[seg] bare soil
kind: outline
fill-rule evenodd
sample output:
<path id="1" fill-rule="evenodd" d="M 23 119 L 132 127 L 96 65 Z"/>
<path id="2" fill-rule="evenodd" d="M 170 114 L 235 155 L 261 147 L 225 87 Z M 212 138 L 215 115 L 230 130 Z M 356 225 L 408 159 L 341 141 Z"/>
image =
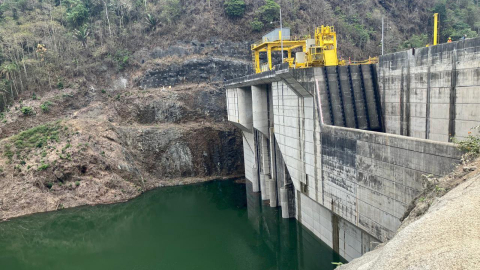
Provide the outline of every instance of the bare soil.
<path id="1" fill-rule="evenodd" d="M 86 90 L 65 89 L 53 91 L 38 99 L 27 98 L 13 105 L 0 124 L 0 161 L 0 221 L 24 215 L 83 205 L 105 204 L 126 201 L 148 190 L 164 186 L 181 185 L 221 178 L 238 177 L 244 167 L 237 155 L 243 154 L 235 151 L 241 144 L 239 133 L 223 119 L 225 110 L 224 97 L 221 91 L 210 86 L 198 84 L 194 86 L 185 85 L 170 89 L 125 89 L 121 91 L 92 89 Z M 23 115 L 20 109 L 26 106 L 31 107 L 36 111 L 33 115 Z M 42 110 L 41 105 L 50 102 L 49 110 Z"/>

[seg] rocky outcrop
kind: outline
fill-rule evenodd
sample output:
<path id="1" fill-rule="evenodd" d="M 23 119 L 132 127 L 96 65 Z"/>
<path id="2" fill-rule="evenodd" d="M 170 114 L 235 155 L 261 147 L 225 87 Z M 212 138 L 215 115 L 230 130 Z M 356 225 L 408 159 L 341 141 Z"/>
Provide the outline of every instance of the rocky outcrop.
<path id="1" fill-rule="evenodd" d="M 186 83 L 220 82 L 225 80 L 229 80 L 239 76 L 244 76 L 252 72 L 251 64 L 247 62 L 229 59 L 224 59 L 213 57 L 209 57 L 207 58 L 193 58 L 182 61 L 182 59 L 178 59 L 179 63 L 174 65 L 161 63 L 157 64 L 151 69 L 147 70 L 143 77 L 137 80 L 137 85 L 143 88 L 153 88 L 174 86 L 179 84 Z"/>
<path id="2" fill-rule="evenodd" d="M 32 99 L 26 96 L 21 103 L 14 104 L 10 110 L 2 115 L 3 120 L 0 124 L 0 183 L 0 220 L 27 214 L 88 204 L 111 203 L 127 200 L 158 186 L 174 185 L 227 177 L 237 177 L 243 175 L 242 140 L 240 132 L 226 121 L 225 91 L 223 87 L 223 80 L 250 72 L 248 43 L 221 42 L 212 40 L 207 42 L 181 42 L 169 47 L 150 50 L 138 50 L 133 56 L 138 69 L 110 78 L 110 89 L 92 85 L 87 88 L 52 89 L 43 96 Z M 32 108 L 33 114 L 23 114 L 20 109 L 24 105 Z"/>
<path id="3" fill-rule="evenodd" d="M 54 92 L 42 99 L 25 102 L 35 110 L 36 114 L 25 116 L 18 109 L 7 112 L 2 128 L 6 138 L 0 142 L 0 220 L 22 215 L 88 204 L 110 203 L 128 200 L 147 190 L 161 186 L 182 184 L 241 175 L 243 171 L 242 140 L 240 133 L 225 121 L 226 109 L 223 90 L 211 85 L 184 85 L 166 90 L 156 89 L 144 90 L 140 89 L 110 90 L 76 90 L 70 89 Z M 76 98 L 85 98 L 74 106 L 64 106 L 71 103 Z M 40 106 L 50 101 L 49 111 L 43 111 Z"/>

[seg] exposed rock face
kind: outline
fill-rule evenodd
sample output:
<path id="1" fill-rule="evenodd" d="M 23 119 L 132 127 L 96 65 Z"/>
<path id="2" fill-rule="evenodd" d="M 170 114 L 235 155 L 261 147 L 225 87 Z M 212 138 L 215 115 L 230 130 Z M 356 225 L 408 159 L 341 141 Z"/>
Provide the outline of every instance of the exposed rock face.
<path id="1" fill-rule="evenodd" d="M 165 48 L 155 48 L 151 51 L 141 50 L 135 53 L 134 58 L 146 71 L 136 79 L 136 85 L 145 88 L 153 88 L 173 86 L 184 83 L 199 83 L 220 82 L 231 79 L 238 76 L 242 76 L 252 72 L 251 55 L 249 44 L 248 42 L 233 42 L 225 41 L 212 40 L 205 42 L 192 41 L 190 42 L 179 42 L 175 45 Z"/>
<path id="2" fill-rule="evenodd" d="M 220 47 L 213 43 L 199 43 L 195 41 L 164 49 L 159 48 L 134 55 L 142 65 L 140 70 L 135 70 L 136 78 L 125 76 L 112 78 L 114 87 L 106 89 L 91 86 L 87 89 L 68 89 L 51 91 L 39 99 L 23 101 L 22 106 L 31 106 L 36 113 L 26 117 L 17 109 L 6 113 L 4 122 L 0 124 L 0 135 L 3 139 L 0 143 L 0 220 L 36 212 L 48 211 L 87 204 L 109 203 L 127 200 L 155 187 L 203 181 L 216 178 L 241 176 L 244 172 L 241 133 L 226 121 L 225 93 L 222 84 L 223 80 L 249 71 L 249 66 L 244 57 L 240 60 L 205 57 L 209 53 L 215 52 L 219 55 L 243 55 L 249 48 L 241 43 L 228 43 Z M 173 57 L 183 57 L 182 62 L 166 61 Z M 42 110 L 40 105 L 50 102 L 49 110 Z M 133 80 L 141 88 L 128 88 Z M 171 84 L 172 88 L 154 88 Z M 46 123 L 46 127 L 30 129 Z"/>
<path id="3" fill-rule="evenodd" d="M 191 55 L 206 56 L 219 56 L 232 58 L 250 62 L 250 42 L 235 42 L 212 39 L 205 42 L 201 42 L 194 40 L 192 41 L 178 42 L 174 45 L 165 48 L 157 47 L 152 50 L 139 50 L 134 55 L 135 60 L 140 63 L 143 63 L 149 60 L 175 57 L 184 58 Z"/>
<path id="4" fill-rule="evenodd" d="M 244 76 L 251 72 L 251 63 L 229 59 L 211 58 L 193 58 L 180 63 L 177 65 L 159 64 L 152 69 L 147 71 L 145 75 L 138 81 L 137 85 L 143 88 L 150 88 L 174 86 L 183 83 L 190 83 L 213 82 L 232 79 L 238 76 Z"/>

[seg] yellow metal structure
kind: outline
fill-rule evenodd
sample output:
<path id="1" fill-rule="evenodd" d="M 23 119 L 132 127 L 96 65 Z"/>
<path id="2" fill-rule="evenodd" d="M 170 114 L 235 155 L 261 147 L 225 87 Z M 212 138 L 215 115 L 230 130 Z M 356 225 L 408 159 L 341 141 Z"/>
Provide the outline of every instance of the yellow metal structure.
<path id="1" fill-rule="evenodd" d="M 286 39 L 281 37 L 281 31 L 279 31 L 279 39 L 273 41 L 266 39 L 251 45 L 252 57 L 256 74 L 261 72 L 273 69 L 272 58 L 272 52 L 278 51 L 287 52 L 288 57 L 284 59 L 284 62 L 289 64 L 289 68 L 303 68 L 321 66 L 332 66 L 345 65 L 345 61 L 338 59 L 337 48 L 337 40 L 335 30 L 333 26 L 322 26 L 315 29 L 314 40 L 308 36 L 300 39 L 290 38 Z M 263 65 L 260 62 L 260 53 L 267 52 L 267 63 Z M 378 58 L 370 58 L 362 63 L 375 63 Z M 296 50 L 297 58 L 292 57 L 292 51 L 300 47 L 302 51 Z"/>
<path id="2" fill-rule="evenodd" d="M 439 28 L 438 21 L 439 21 L 438 18 L 439 14 L 437 13 L 435 13 L 434 16 L 434 32 L 433 39 L 434 37 L 433 44 L 433 45 L 437 45 L 438 43 L 438 39 L 439 41 L 438 36 L 439 36 L 438 33 Z"/>
<path id="3" fill-rule="evenodd" d="M 290 60 L 292 51 L 293 50 L 301 47 L 303 52 L 306 52 L 306 43 L 304 39 L 297 40 L 293 39 L 285 40 L 281 40 L 279 36 L 279 40 L 273 41 L 269 41 L 267 40 L 252 44 L 251 48 L 253 53 L 254 67 L 257 73 L 264 71 L 273 69 L 272 58 L 272 52 L 277 51 L 282 51 L 282 41 L 283 43 L 283 51 L 287 51 L 289 57 L 285 60 Z M 260 52 L 267 52 L 267 66 L 262 68 L 260 61 Z M 281 36 L 281 30 L 280 33 Z"/>
<path id="4" fill-rule="evenodd" d="M 315 29 L 315 45 L 310 47 L 307 56 L 307 66 L 336 66 L 340 64 L 345 64 L 338 61 L 337 50 L 337 44 L 336 33 L 333 26 L 322 26 Z"/>

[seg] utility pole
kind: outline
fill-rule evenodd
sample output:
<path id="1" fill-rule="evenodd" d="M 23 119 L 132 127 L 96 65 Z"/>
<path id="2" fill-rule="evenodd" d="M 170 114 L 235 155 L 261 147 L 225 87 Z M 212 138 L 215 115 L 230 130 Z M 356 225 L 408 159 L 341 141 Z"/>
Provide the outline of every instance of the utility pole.
<path id="1" fill-rule="evenodd" d="M 281 49 L 281 53 L 282 65 L 284 61 L 284 57 L 283 42 L 283 34 L 282 17 L 282 12 L 280 7 L 280 33 Z"/>
<path id="2" fill-rule="evenodd" d="M 382 45 L 382 55 L 384 55 L 384 18 L 382 15 L 382 37 L 381 41 Z"/>

